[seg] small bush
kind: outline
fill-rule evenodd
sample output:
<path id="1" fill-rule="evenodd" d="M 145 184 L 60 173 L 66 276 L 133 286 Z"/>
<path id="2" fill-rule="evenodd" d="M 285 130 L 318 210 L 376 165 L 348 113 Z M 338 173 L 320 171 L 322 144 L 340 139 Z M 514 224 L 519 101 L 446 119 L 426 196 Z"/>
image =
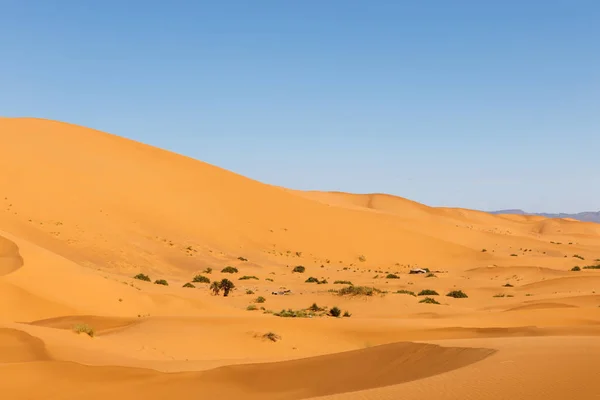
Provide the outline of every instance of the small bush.
<path id="1" fill-rule="evenodd" d="M 359 261 L 362 262 L 366 262 L 367 259 L 366 258 L 364 255 L 360 255 L 358 258 Z"/>
<path id="2" fill-rule="evenodd" d="M 391 274 L 391 273 L 387 275 L 386 278 L 387 279 L 398 279 L 401 278 L 397 275 L 395 274 Z"/>
<path id="3" fill-rule="evenodd" d="M 351 317 L 352 314 L 347 311 L 344 311 L 343 317 Z"/>
<path id="4" fill-rule="evenodd" d="M 435 290 L 425 289 L 418 293 L 418 296 L 426 296 L 439 295 Z"/>
<path id="5" fill-rule="evenodd" d="M 333 282 L 335 283 L 333 284 L 341 284 L 348 285 L 352 285 L 354 284 L 350 281 L 341 280 L 337 280 Z"/>
<path id="6" fill-rule="evenodd" d="M 186 288 L 195 288 L 195 284 L 194 286 L 193 284 L 189 282 L 185 284 L 181 287 Z"/>
<path id="7" fill-rule="evenodd" d="M 168 282 L 167 281 L 163 279 L 158 279 L 160 280 L 155 280 L 154 284 L 162 285 L 167 286 L 168 286 Z"/>
<path id="8" fill-rule="evenodd" d="M 513 287 L 513 285 L 509 283 L 507 283 L 502 286 L 504 287 Z"/>
<path id="9" fill-rule="evenodd" d="M 246 292 L 247 295 L 251 295 L 254 294 L 254 291 L 253 291 L 249 289 L 247 289 Z"/>
<path id="10" fill-rule="evenodd" d="M 585 258 L 577 254 L 573 255 L 574 258 L 578 258 L 579 259 L 584 260 Z"/>
<path id="11" fill-rule="evenodd" d="M 291 271 L 294 273 L 303 273 L 305 272 L 305 268 L 306 267 L 298 265 L 300 266 L 293 267 L 295 268 Z"/>
<path id="12" fill-rule="evenodd" d="M 307 312 L 306 310 L 294 310 L 290 309 L 286 310 L 284 309 L 277 313 L 272 314 L 279 317 L 290 318 L 308 318 L 313 316 L 315 315 L 311 312 Z"/>
<path id="13" fill-rule="evenodd" d="M 210 283 L 210 279 L 202 275 L 197 275 L 193 278 L 193 282 L 198 283 Z"/>
<path id="14" fill-rule="evenodd" d="M 244 262 L 248 261 L 249 260 L 243 257 L 238 257 L 238 260 Z"/>
<path id="15" fill-rule="evenodd" d="M 441 304 L 434 299 L 429 297 L 428 297 L 425 298 L 418 302 L 420 303 L 433 304 Z"/>
<path id="16" fill-rule="evenodd" d="M 265 278 L 266 281 L 274 282 L 275 281 L 271 278 Z"/>
<path id="17" fill-rule="evenodd" d="M 371 296 L 382 293 L 382 291 L 378 289 L 373 287 L 359 286 L 348 286 L 343 288 L 338 291 L 338 295 L 342 296 L 346 295 L 353 296 Z"/>
<path id="18" fill-rule="evenodd" d="M 342 313 L 342 311 L 337 307 L 335 306 L 329 310 L 329 315 L 330 315 L 334 317 L 339 317 Z"/>
<path id="19" fill-rule="evenodd" d="M 584 266 L 583 269 L 600 269 L 600 264 L 598 265 L 594 265 Z"/>
<path id="20" fill-rule="evenodd" d="M 203 273 L 210 274 L 212 273 L 213 269 L 209 267 L 207 268 L 203 271 Z"/>
<path id="21" fill-rule="evenodd" d="M 255 299 L 256 304 L 257 303 L 261 303 L 261 304 L 265 302 L 267 300 L 262 296 L 260 296 Z"/>
<path id="22" fill-rule="evenodd" d="M 484 248 L 483 250 L 482 248 L 482 252 L 487 252 L 487 249 Z"/>
<path id="23" fill-rule="evenodd" d="M 247 306 L 246 310 L 249 311 L 254 311 L 258 310 L 257 306 L 253 304 L 251 304 Z"/>
<path id="24" fill-rule="evenodd" d="M 433 273 L 428 273 L 426 276 L 426 278 L 431 278 L 438 277 Z"/>
<path id="25" fill-rule="evenodd" d="M 74 332 L 79 333 L 77 334 L 84 333 L 91 337 L 94 337 L 95 333 L 94 329 L 88 325 L 86 324 L 78 324 L 73 327 Z"/>
<path id="26" fill-rule="evenodd" d="M 400 294 L 405 294 L 413 296 L 417 296 L 416 295 L 413 291 L 405 290 L 399 290 L 395 293 Z"/>
<path id="27" fill-rule="evenodd" d="M 326 308 L 324 307 L 320 307 L 315 303 L 313 303 L 308 309 L 313 312 L 321 312 L 326 310 Z"/>
<path id="28" fill-rule="evenodd" d="M 281 340 L 281 336 L 280 336 L 273 332 L 269 332 L 265 334 L 262 337 L 273 342 L 278 342 L 276 341 Z"/>
<path id="29" fill-rule="evenodd" d="M 238 269 L 234 267 L 228 266 L 221 270 L 222 273 L 228 273 L 232 274 L 234 273 L 238 273 Z"/>
<path id="30" fill-rule="evenodd" d="M 497 294 L 492 297 L 497 298 L 503 298 L 507 296 L 504 294 Z"/>
<path id="31" fill-rule="evenodd" d="M 145 281 L 146 281 L 150 282 L 151 280 L 149 276 L 141 273 L 134 276 L 134 279 Z"/>
<path id="32" fill-rule="evenodd" d="M 576 266 L 572 268 L 571 271 L 581 271 L 581 268 L 578 266 Z"/>
<path id="33" fill-rule="evenodd" d="M 313 277 L 310 277 L 305 280 L 305 283 L 318 283 L 320 282 L 317 278 Z"/>
<path id="34" fill-rule="evenodd" d="M 519 255 L 512 253 L 514 254 L 510 254 L 511 257 L 516 257 Z"/>
<path id="35" fill-rule="evenodd" d="M 243 276 L 238 279 L 240 280 L 248 280 L 252 279 L 256 280 L 260 279 L 255 276 Z"/>
<path id="36" fill-rule="evenodd" d="M 449 297 L 458 298 L 468 298 L 468 295 L 461 290 L 455 290 L 450 292 L 445 296 Z"/>

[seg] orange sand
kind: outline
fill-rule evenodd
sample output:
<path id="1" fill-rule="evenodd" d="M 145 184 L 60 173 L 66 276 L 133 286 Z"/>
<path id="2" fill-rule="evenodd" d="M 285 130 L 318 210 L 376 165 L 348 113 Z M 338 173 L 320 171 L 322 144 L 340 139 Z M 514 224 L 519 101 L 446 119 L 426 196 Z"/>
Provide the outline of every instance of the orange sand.
<path id="1" fill-rule="evenodd" d="M 226 399 L 301 399 L 317 397 L 339 399 L 599 399 L 600 335 L 600 270 L 569 271 L 574 265 L 600 264 L 600 224 L 512 215 L 493 215 L 465 209 L 433 208 L 394 196 L 296 191 L 267 185 L 189 158 L 87 128 L 47 120 L 0 118 L 0 391 L 5 399 L 155 399 L 196 397 Z M 313 303 L 350 311 L 351 317 L 284 318 L 246 307 L 251 304 L 273 311 L 305 309 Z M 197 283 L 193 289 L 181 286 L 211 266 L 210 280 L 231 279 L 237 287 L 229 297 L 211 295 L 207 284 Z M 337 280 L 378 288 L 385 292 L 374 296 L 341 296 L 330 290 L 344 288 Z M 399 290 L 417 291 L 436 289 L 439 305 L 418 303 L 425 297 L 394 293 Z M 138 272 L 169 281 L 169 287 L 132 279 Z M 78 323 L 94 328 L 94 337 L 73 332 Z M 408 274 L 410 268 L 435 270 L 435 277 Z M 461 289 L 469 298 L 458 299 L 445 296 L 448 291 Z M 219 272 L 229 264 L 240 271 L 231 275 Z M 262 337 L 269 331 L 281 337 L 275 343 Z M 306 273 L 291 273 L 295 265 L 305 265 Z M 328 284 L 305 283 L 310 275 Z M 271 295 L 280 289 L 291 289 L 291 295 Z M 252 303 L 257 296 L 266 297 L 263 304 Z M 242 275 L 255 276 L 259 279 L 239 280 Z M 391 272 L 400 279 L 385 278 Z"/>

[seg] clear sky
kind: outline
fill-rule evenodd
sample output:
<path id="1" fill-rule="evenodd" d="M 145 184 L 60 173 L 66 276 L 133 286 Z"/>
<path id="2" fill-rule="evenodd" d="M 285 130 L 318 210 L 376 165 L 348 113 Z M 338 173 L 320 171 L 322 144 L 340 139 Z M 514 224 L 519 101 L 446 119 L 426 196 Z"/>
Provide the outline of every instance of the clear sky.
<path id="1" fill-rule="evenodd" d="M 291 0 L 146 1 L 124 0 L 0 0 L 0 115 L 48 118 L 84 125 L 179 152 L 268 183 L 299 189 L 392 193 L 427 204 L 484 209 L 522 208 L 528 211 L 567 212 L 600 210 L 600 0 L 413 1 Z"/>

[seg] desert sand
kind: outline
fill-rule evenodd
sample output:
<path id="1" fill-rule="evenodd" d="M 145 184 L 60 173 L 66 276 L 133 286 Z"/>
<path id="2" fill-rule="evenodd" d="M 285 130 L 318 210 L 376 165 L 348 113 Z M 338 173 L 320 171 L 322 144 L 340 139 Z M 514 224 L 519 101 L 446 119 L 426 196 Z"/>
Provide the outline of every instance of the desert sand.
<path id="1" fill-rule="evenodd" d="M 202 162 L 92 129 L 54 121 L 24 118 L 0 118 L 0 391 L 3 399 L 166 399 L 193 398 L 282 400 L 315 398 L 338 399 L 600 399 L 600 269 L 582 268 L 600 264 L 600 224 L 512 215 L 494 215 L 466 209 L 434 208 L 391 195 L 305 192 L 267 185 Z M 231 280 L 236 286 L 229 296 L 213 295 L 208 283 L 194 282 L 192 288 L 182 287 L 200 274 L 212 281 Z M 351 285 L 378 289 L 371 295 L 346 295 L 339 291 Z M 334 306 L 352 315 L 336 317 L 327 314 Z M 290 309 L 301 313 L 294 318 L 275 315 Z M 461 290 L 468 298 L 448 297 L 447 292 Z M 430 274 L 409 274 L 415 268 L 429 269 Z M 323 312 L 305 311 L 315 302 Z M 148 275 L 150 282 L 132 278 L 138 274 Z M 227 266 L 236 267 L 238 273 L 221 272 Z M 417 295 L 424 290 L 436 291 L 437 295 Z M 305 266 L 305 272 L 292 272 L 296 266 Z M 420 302 L 428 297 L 440 304 Z M 169 285 L 154 284 L 163 278 Z"/>

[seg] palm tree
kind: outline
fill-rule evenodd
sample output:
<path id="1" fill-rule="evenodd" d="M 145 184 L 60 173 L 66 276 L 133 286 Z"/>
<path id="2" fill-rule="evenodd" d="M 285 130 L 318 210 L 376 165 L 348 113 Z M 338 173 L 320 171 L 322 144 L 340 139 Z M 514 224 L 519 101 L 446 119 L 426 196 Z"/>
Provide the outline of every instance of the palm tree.
<path id="1" fill-rule="evenodd" d="M 223 289 L 224 293 L 224 297 L 227 297 L 230 291 L 235 288 L 235 287 L 234 283 L 227 279 L 222 279 L 220 283 L 219 284 L 220 288 Z"/>
<path id="2" fill-rule="evenodd" d="M 210 286 L 210 290 L 212 291 L 214 295 L 219 295 L 221 288 L 221 283 L 216 281 L 213 281 Z"/>

